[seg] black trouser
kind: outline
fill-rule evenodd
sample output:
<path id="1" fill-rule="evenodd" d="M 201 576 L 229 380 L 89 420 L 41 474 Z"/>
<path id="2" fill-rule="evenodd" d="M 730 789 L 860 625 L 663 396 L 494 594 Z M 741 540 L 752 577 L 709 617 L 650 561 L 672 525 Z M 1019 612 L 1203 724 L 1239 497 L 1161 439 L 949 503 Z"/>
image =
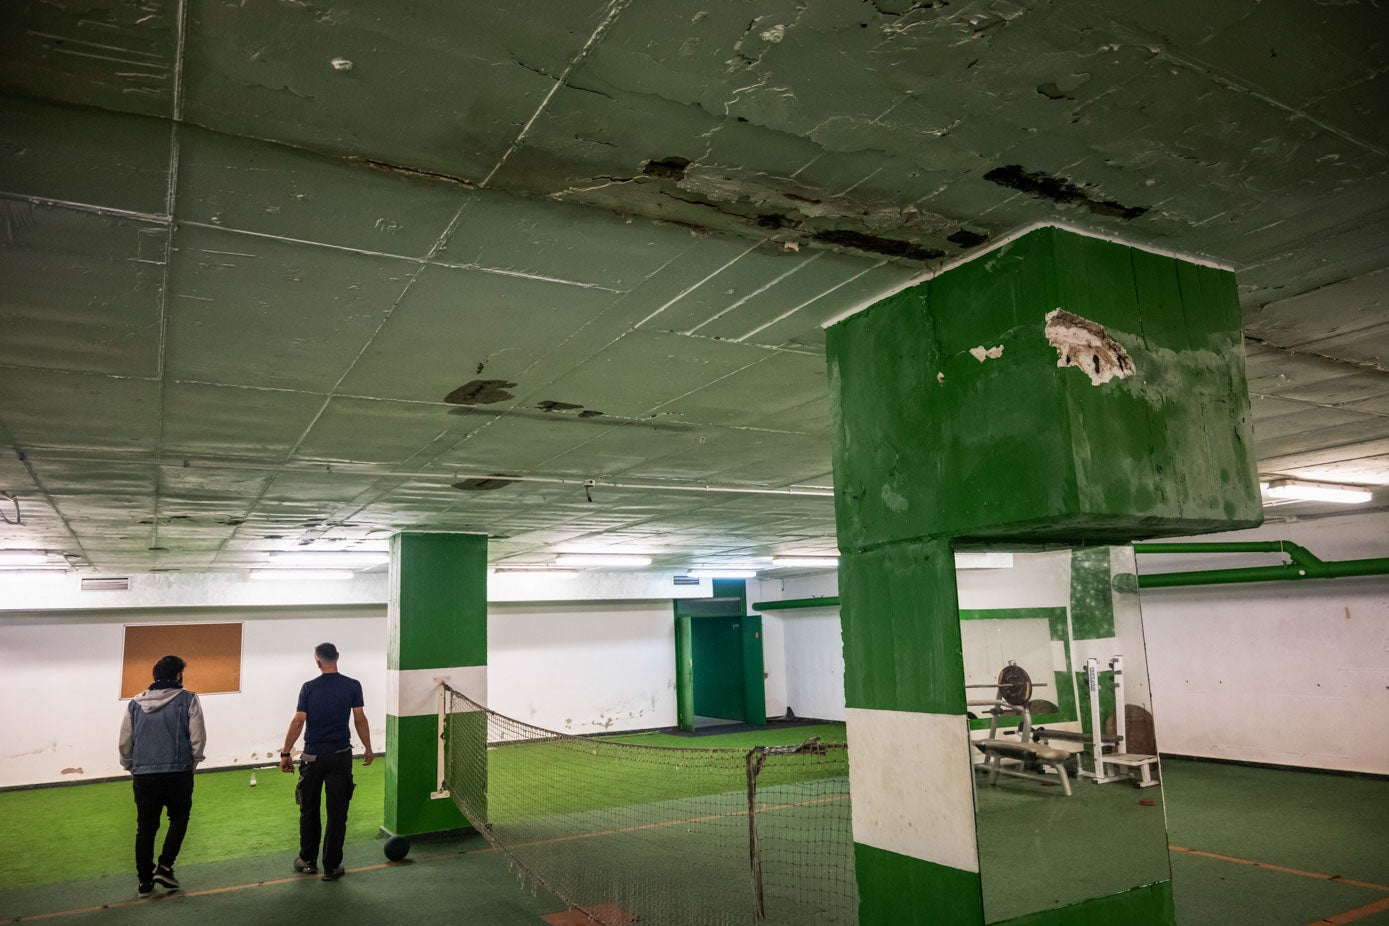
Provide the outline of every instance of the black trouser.
<path id="1" fill-rule="evenodd" d="M 300 858 L 307 862 L 314 862 L 318 857 L 320 835 L 322 839 L 323 871 L 330 872 L 341 865 L 349 805 L 354 787 L 352 773 L 352 754 L 349 749 L 340 752 L 316 756 L 301 762 L 296 796 L 300 804 Z M 322 826 L 320 815 L 320 793 L 326 795 L 327 829 Z"/>
<path id="2" fill-rule="evenodd" d="M 133 775 L 133 789 L 137 812 L 137 830 L 135 844 L 136 873 L 140 883 L 150 883 L 155 870 L 154 844 L 160 825 L 161 812 L 167 807 L 169 824 L 158 861 L 160 865 L 172 868 L 176 860 L 186 833 L 191 809 L 194 784 L 194 772 L 190 771 Z"/>

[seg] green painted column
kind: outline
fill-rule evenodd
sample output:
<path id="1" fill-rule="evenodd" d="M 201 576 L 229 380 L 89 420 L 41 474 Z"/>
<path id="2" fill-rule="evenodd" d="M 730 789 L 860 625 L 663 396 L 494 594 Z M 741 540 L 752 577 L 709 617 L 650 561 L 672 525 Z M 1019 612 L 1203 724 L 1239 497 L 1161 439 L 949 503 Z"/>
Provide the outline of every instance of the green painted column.
<path id="1" fill-rule="evenodd" d="M 486 535 L 405 533 L 394 536 L 391 543 L 391 591 L 388 609 L 388 697 L 384 828 L 393 833 L 413 835 L 458 829 L 469 825 L 447 793 L 440 790 L 438 709 L 441 680 L 483 705 L 487 697 Z"/>
<path id="2" fill-rule="evenodd" d="M 952 542 L 959 540 L 1013 543 L 1109 544 L 1254 526 L 1263 519 L 1252 447 L 1238 302 L 1232 273 L 1057 229 L 1044 227 L 836 323 L 826 333 L 834 416 L 834 469 L 856 866 L 863 923 L 978 924 L 984 922 Z M 1016 921 L 1171 923 L 1170 884 L 1164 882 Z M 1090 597 L 1083 637 L 1101 648 L 1115 635 L 1108 587 L 1075 590 Z"/>

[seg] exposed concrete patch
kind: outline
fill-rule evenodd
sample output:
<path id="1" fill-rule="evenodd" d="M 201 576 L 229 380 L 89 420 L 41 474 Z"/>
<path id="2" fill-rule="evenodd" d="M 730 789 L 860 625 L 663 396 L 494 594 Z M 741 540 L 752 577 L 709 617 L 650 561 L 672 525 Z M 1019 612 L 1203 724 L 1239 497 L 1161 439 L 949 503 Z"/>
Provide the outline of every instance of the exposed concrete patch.
<path id="1" fill-rule="evenodd" d="M 880 496 L 885 506 L 894 512 L 899 514 L 905 512 L 909 506 L 909 500 L 905 497 L 890 487 L 885 485 L 880 492 Z"/>
<path id="2" fill-rule="evenodd" d="M 1131 220 L 1148 212 L 1147 206 L 1126 206 L 1112 200 L 1098 200 L 1087 194 L 1082 187 L 1065 178 L 1038 171 L 1029 172 L 1019 165 L 1008 165 L 991 170 L 984 175 L 985 180 L 1029 195 L 1067 205 L 1074 204 L 1084 205 L 1091 213 Z"/>
<path id="3" fill-rule="evenodd" d="M 69 767 L 61 770 L 60 774 L 67 775 L 73 774 L 80 775 L 85 774 L 83 768 L 77 767 Z"/>
<path id="4" fill-rule="evenodd" d="M 648 176 L 662 179 L 679 180 L 683 179 L 686 169 L 692 163 L 690 159 L 676 156 L 649 160 L 642 165 L 642 172 Z"/>
<path id="5" fill-rule="evenodd" d="M 515 398 L 508 390 L 516 387 L 517 383 L 501 380 L 473 380 L 450 392 L 444 399 L 446 403 L 460 405 L 493 404 Z"/>
<path id="6" fill-rule="evenodd" d="M 1003 345 L 998 345 L 991 348 L 986 348 L 981 345 L 970 349 L 969 353 L 982 363 L 989 359 L 997 359 L 1001 357 L 1003 352 Z"/>
<path id="7" fill-rule="evenodd" d="M 1047 314 L 1044 332 L 1049 342 L 1058 352 L 1058 367 L 1076 366 L 1084 371 L 1096 387 L 1115 378 L 1126 378 L 1136 372 L 1131 359 L 1123 347 L 1109 336 L 1103 326 L 1058 308 Z"/>

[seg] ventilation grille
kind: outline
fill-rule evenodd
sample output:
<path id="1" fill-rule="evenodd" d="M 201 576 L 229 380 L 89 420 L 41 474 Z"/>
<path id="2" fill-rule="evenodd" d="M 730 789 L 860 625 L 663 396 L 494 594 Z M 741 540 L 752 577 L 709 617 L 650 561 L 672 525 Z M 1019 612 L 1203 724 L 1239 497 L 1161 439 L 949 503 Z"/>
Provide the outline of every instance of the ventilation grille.
<path id="1" fill-rule="evenodd" d="M 700 582 L 699 578 L 688 576 L 673 576 L 673 582 L 675 586 L 698 586 Z"/>
<path id="2" fill-rule="evenodd" d="M 81 579 L 81 591 L 124 591 L 129 589 L 129 577 L 94 577 Z"/>

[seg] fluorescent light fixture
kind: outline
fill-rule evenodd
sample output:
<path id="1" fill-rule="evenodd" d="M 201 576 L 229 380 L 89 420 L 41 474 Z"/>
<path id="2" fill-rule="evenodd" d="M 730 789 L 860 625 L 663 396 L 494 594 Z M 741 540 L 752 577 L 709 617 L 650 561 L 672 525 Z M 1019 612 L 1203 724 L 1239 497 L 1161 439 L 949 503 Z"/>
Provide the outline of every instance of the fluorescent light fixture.
<path id="1" fill-rule="evenodd" d="M 491 573 L 496 576 L 505 576 L 570 580 L 575 579 L 579 576 L 577 570 L 554 568 L 540 566 L 520 567 L 497 566 L 492 568 Z"/>
<path id="2" fill-rule="evenodd" d="M 263 581 L 343 581 L 353 579 L 356 574 L 349 570 L 283 568 L 275 569 L 252 569 L 249 575 L 250 580 Z"/>
<path id="3" fill-rule="evenodd" d="M 48 555 L 45 551 L 27 550 L 0 550 L 0 567 L 44 565 L 49 563 Z"/>
<path id="4" fill-rule="evenodd" d="M 706 569 L 689 569 L 686 574 L 693 578 L 726 579 L 744 579 L 756 577 L 758 571 L 751 569 L 729 569 L 710 568 Z"/>
<path id="5" fill-rule="evenodd" d="M 1359 488 L 1327 483 L 1310 482 L 1291 479 L 1276 479 L 1269 482 L 1265 493 L 1272 498 L 1354 504 L 1363 503 L 1372 500 L 1372 493 Z"/>
<path id="6" fill-rule="evenodd" d="M 773 556 L 772 565 L 778 567 L 834 568 L 838 566 L 838 557 L 834 556 Z"/>
<path id="7" fill-rule="evenodd" d="M 651 565 L 652 559 L 648 556 L 625 554 L 569 553 L 556 555 L 554 565 L 567 566 L 602 566 L 625 567 L 642 567 Z"/>
<path id="8" fill-rule="evenodd" d="M 287 551 L 270 553 L 270 561 L 278 566 L 282 565 L 305 566 L 321 568 L 358 568 L 383 565 L 389 562 L 389 554 L 382 552 L 350 551 Z"/>
<path id="9" fill-rule="evenodd" d="M 1009 552 L 956 552 L 954 556 L 956 569 L 996 569 L 1013 567 L 1013 554 Z"/>

